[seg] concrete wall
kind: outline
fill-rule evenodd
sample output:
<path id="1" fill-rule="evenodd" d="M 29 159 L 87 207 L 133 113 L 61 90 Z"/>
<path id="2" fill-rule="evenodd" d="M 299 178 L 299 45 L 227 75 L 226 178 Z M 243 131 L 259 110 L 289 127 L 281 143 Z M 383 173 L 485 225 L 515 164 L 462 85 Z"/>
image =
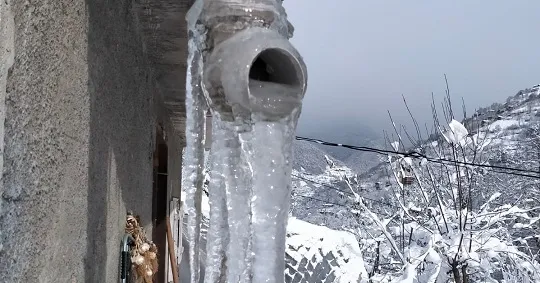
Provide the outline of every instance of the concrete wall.
<path id="1" fill-rule="evenodd" d="M 36 1 L 2 0 L 0 43 L 4 46 L 10 30 L 14 33 L 14 63 L 5 79 L 5 88 L 0 75 L 0 118 L 5 115 L 3 166 L 3 185 L 0 189 L 0 282 L 118 282 L 118 252 L 127 208 L 141 214 L 143 223 L 150 229 L 152 186 L 152 158 L 154 127 L 157 116 L 153 99 L 153 83 L 144 58 L 134 10 L 129 0 L 70 0 Z M 2 104 L 5 89 L 5 108 Z"/>

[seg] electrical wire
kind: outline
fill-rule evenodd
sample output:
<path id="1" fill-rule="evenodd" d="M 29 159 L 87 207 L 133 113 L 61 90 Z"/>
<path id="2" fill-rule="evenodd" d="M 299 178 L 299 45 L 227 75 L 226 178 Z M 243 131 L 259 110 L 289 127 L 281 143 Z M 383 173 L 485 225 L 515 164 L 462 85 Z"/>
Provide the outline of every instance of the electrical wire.
<path id="1" fill-rule="evenodd" d="M 384 155 L 394 154 L 404 156 L 402 157 L 421 158 L 429 162 L 450 165 L 458 165 L 471 166 L 490 169 L 508 170 L 506 171 L 488 170 L 492 172 L 531 178 L 540 179 L 540 172 L 517 168 L 493 165 L 482 164 L 439 158 L 430 157 L 416 151 L 404 152 L 380 149 L 370 147 L 349 145 L 345 144 L 329 142 L 318 139 L 297 136 L 295 140 L 310 142 L 328 146 L 348 148 L 348 149 L 365 152 L 369 152 Z M 535 175 L 525 174 L 525 173 L 530 173 Z"/>

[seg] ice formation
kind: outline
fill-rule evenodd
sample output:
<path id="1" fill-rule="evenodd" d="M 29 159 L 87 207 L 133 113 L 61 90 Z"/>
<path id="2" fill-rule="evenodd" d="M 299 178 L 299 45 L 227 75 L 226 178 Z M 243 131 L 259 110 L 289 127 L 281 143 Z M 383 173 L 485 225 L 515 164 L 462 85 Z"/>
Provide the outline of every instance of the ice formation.
<path id="1" fill-rule="evenodd" d="M 283 282 L 283 271 L 285 267 L 285 239 L 291 193 L 292 150 L 291 148 L 299 113 L 298 108 L 291 116 L 277 122 L 267 122 L 255 116 L 253 144 L 253 154 L 248 155 L 254 173 L 253 180 L 253 197 L 251 202 L 253 234 L 253 251 L 255 255 L 253 265 L 253 282 Z"/>
<path id="2" fill-rule="evenodd" d="M 214 113 L 213 131 L 214 139 L 211 151 L 211 180 L 209 189 L 210 197 L 210 226 L 208 234 L 206 270 L 205 282 L 219 282 L 226 278 L 225 282 L 284 282 L 286 229 L 290 200 L 291 188 L 292 152 L 291 148 L 300 109 L 297 109 L 291 116 L 279 121 L 267 121 L 262 117 L 254 114 L 250 123 L 222 121 L 218 113 Z"/>
<path id="3" fill-rule="evenodd" d="M 197 33 L 194 23 L 188 20 L 190 32 L 194 35 L 190 37 L 188 47 L 189 52 L 188 59 L 188 67 L 186 79 L 186 144 L 182 176 L 183 176 L 183 186 L 186 192 L 186 210 L 188 214 L 187 237 L 189 241 L 189 245 L 190 273 L 191 283 L 198 283 L 200 276 L 200 262 L 199 258 L 200 250 L 201 208 L 203 178 L 204 156 L 204 124 L 206 104 L 202 95 L 200 70 L 202 66 L 202 58 L 199 48 L 201 38 Z"/>
<path id="4" fill-rule="evenodd" d="M 224 189 L 226 178 L 226 173 L 228 165 L 227 161 L 228 153 L 226 149 L 230 134 L 221 125 L 221 120 L 217 112 L 212 120 L 213 122 L 213 140 L 210 159 L 211 173 L 211 178 L 209 186 L 210 222 L 207 235 L 207 252 L 205 282 L 223 282 L 226 277 L 225 271 L 226 257 L 225 252 L 230 239 L 228 230 L 226 194 Z"/>
<path id="5" fill-rule="evenodd" d="M 188 219 L 188 238 L 190 246 L 191 283 L 199 282 L 199 247 L 203 146 L 203 123 L 206 98 L 212 114 L 212 143 L 210 155 L 210 182 L 209 187 L 210 217 L 207 244 L 205 282 L 211 283 L 224 282 L 259 282 L 284 283 L 286 229 L 291 195 L 292 145 L 305 89 L 305 64 L 287 40 L 289 26 L 285 19 L 283 8 L 279 2 L 258 0 L 247 4 L 242 1 L 209 1 L 198 0 L 188 12 L 187 19 L 190 32 L 186 103 L 187 119 L 187 141 L 185 169 Z M 262 28 L 256 24 L 232 35 L 214 33 L 224 29 L 223 25 L 238 24 L 221 22 L 233 16 L 255 17 L 251 12 L 266 14 L 270 11 L 279 19 L 272 18 L 270 28 Z M 224 36 L 226 40 L 220 41 L 212 37 L 206 40 L 205 29 L 214 37 Z M 264 68 L 253 66 L 260 55 Z M 242 11 L 252 6 L 256 11 Z M 251 70 L 258 74 L 252 77 Z"/>

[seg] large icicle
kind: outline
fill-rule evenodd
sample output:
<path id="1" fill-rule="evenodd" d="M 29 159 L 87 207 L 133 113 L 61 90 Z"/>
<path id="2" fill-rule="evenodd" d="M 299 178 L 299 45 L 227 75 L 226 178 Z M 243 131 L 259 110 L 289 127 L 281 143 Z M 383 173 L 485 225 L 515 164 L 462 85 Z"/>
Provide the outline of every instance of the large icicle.
<path id="1" fill-rule="evenodd" d="M 251 282 L 250 261 L 250 241 L 251 231 L 250 227 L 251 215 L 250 207 L 251 185 L 252 172 L 245 157 L 245 151 L 249 151 L 249 148 L 241 148 L 240 138 L 249 139 L 251 133 L 244 131 L 233 122 L 222 121 L 217 111 L 213 119 L 213 139 L 211 156 L 212 160 L 212 178 L 209 189 L 211 205 L 211 215 L 208 241 L 206 275 L 205 282 L 210 283 L 223 282 L 238 283 Z"/>
<path id="2" fill-rule="evenodd" d="M 211 182 L 209 188 L 211 206 L 210 213 L 210 225 L 208 233 L 206 271 L 205 283 L 284 283 L 286 228 L 290 203 L 291 183 L 291 147 L 307 83 L 307 70 L 302 58 L 288 40 L 292 32 L 280 1 L 270 0 L 243 1 L 239 0 L 224 0 L 208 1 L 198 0 L 188 14 L 188 22 L 195 23 L 196 15 L 204 27 L 207 38 L 204 55 L 203 90 L 213 114 L 214 125 L 213 130 Z"/>
<path id="3" fill-rule="evenodd" d="M 218 113 L 214 113 L 212 121 L 213 139 L 210 155 L 211 171 L 210 175 L 211 179 L 209 186 L 210 220 L 207 236 L 207 256 L 204 282 L 209 283 L 224 283 L 226 279 L 226 251 L 229 241 L 227 214 L 227 208 L 225 186 L 225 182 L 228 164 L 227 140 L 232 139 L 231 132 L 224 129 Z"/>
<path id="4" fill-rule="evenodd" d="M 228 138 L 226 141 L 228 157 L 227 161 L 228 167 L 226 178 L 226 185 L 229 231 L 231 240 L 227 249 L 228 267 L 227 283 L 247 283 L 251 282 L 250 258 L 251 222 L 251 211 L 249 205 L 252 193 L 252 178 L 253 174 L 246 157 L 252 154 L 250 145 L 245 143 L 242 145 L 239 139 L 246 140 L 252 140 L 251 126 L 240 123 L 228 122 L 223 122 L 224 129 L 229 133 Z"/>
<path id="5" fill-rule="evenodd" d="M 185 155 L 184 174 L 186 197 L 186 209 L 188 213 L 187 237 L 189 241 L 189 258 L 191 283 L 199 283 L 200 277 L 200 235 L 202 214 L 201 209 L 203 177 L 204 157 L 204 136 L 205 102 L 201 87 L 201 80 L 202 58 L 199 50 L 200 36 L 196 33 L 195 29 L 191 29 L 188 47 L 189 51 L 188 60 L 188 67 L 186 81 L 186 146 Z"/>
<path id="6" fill-rule="evenodd" d="M 251 202 L 252 218 L 252 247 L 254 255 L 253 270 L 253 282 L 284 283 L 286 228 L 290 203 L 292 159 L 292 144 L 300 111 L 298 107 L 293 111 L 292 115 L 278 122 L 266 122 L 255 117 L 253 130 L 254 136 L 252 140 L 253 154 L 247 156 L 254 172 L 253 185 L 253 197 Z"/>

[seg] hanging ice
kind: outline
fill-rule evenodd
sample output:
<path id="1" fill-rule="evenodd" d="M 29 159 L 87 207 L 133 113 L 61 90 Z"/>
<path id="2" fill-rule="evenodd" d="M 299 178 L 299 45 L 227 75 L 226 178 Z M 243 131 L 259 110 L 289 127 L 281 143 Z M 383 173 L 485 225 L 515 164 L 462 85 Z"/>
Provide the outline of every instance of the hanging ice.
<path id="1" fill-rule="evenodd" d="M 188 61 L 188 67 L 186 79 L 186 147 L 184 157 L 183 174 L 183 184 L 186 194 L 186 208 L 188 215 L 187 236 L 189 243 L 189 258 L 191 283 L 199 283 L 200 273 L 200 258 L 199 260 L 200 251 L 201 206 L 203 179 L 204 153 L 204 122 L 206 105 L 202 92 L 200 71 L 202 67 L 202 58 L 199 49 L 201 37 L 197 35 L 194 24 L 188 23 L 190 27 L 190 32 L 195 35 L 189 39 L 188 50 L 189 50 Z"/>
<path id="2" fill-rule="evenodd" d="M 253 234 L 252 247 L 254 256 L 253 269 L 253 282 L 273 282 L 278 283 L 284 281 L 286 228 L 290 203 L 291 191 L 291 172 L 292 168 L 291 149 L 299 113 L 299 108 L 289 117 L 277 122 L 268 122 L 255 116 L 253 145 L 253 154 L 248 157 L 254 172 L 253 181 L 253 197 L 251 202 Z"/>
<path id="3" fill-rule="evenodd" d="M 215 113 L 212 120 L 213 124 L 213 140 L 210 157 L 211 169 L 211 180 L 209 186 L 210 218 L 210 223 L 207 235 L 207 252 L 205 282 L 226 282 L 226 256 L 225 252 L 230 239 L 228 225 L 228 218 L 225 187 L 229 153 L 227 149 L 227 142 L 231 137 L 231 133 L 222 127 L 219 114 Z"/>
<path id="4" fill-rule="evenodd" d="M 210 224 L 208 235 L 205 283 L 271 282 L 282 283 L 284 279 L 285 232 L 291 193 L 291 146 L 305 91 L 307 78 L 305 64 L 298 53 L 287 40 L 292 32 L 280 1 L 270 0 L 243 1 L 239 0 L 222 0 L 206 1 L 198 0 L 188 14 L 188 23 L 192 29 L 191 36 L 196 38 L 189 42 L 200 43 L 197 49 L 190 45 L 190 50 L 204 51 L 204 68 L 197 73 L 190 69 L 193 74 L 203 74 L 202 89 L 213 114 L 213 123 L 209 193 L 210 197 Z M 188 115 L 198 118 L 203 112 L 188 108 Z M 195 220 L 189 227 L 195 237 L 199 224 Z M 190 57 L 191 68 L 200 61 Z M 193 120 L 188 120 L 190 129 L 194 132 Z M 195 157 L 195 150 L 185 153 Z M 196 22 L 204 29 L 199 32 Z M 196 260 L 196 252 L 189 259 Z M 197 101 L 195 94 L 191 101 Z M 194 137 L 191 142 L 199 142 Z"/>

